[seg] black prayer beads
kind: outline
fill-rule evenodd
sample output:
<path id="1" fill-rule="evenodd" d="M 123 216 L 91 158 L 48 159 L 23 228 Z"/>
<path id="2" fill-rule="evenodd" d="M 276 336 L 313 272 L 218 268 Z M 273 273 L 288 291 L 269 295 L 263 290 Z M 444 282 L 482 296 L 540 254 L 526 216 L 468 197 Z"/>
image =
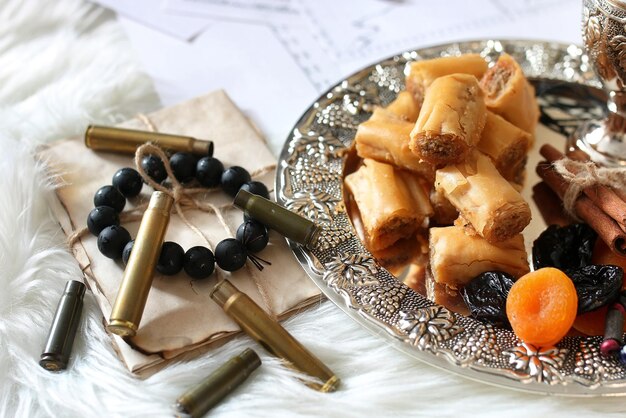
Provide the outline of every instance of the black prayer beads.
<path id="1" fill-rule="evenodd" d="M 206 278 L 213 273 L 215 264 L 215 257 L 211 250 L 202 246 L 196 246 L 191 248 L 184 253 L 183 267 L 185 271 L 190 277 L 198 279 Z"/>
<path id="2" fill-rule="evenodd" d="M 215 255 L 208 247 L 196 246 L 185 251 L 179 244 L 169 241 L 163 243 L 156 270 L 163 275 L 174 275 L 183 270 L 194 279 L 206 278 L 212 274 L 216 263 L 222 270 L 235 271 L 244 266 L 247 259 L 251 260 L 259 269 L 263 269 L 261 262 L 271 264 L 253 254 L 262 250 L 267 246 L 269 239 L 267 228 L 255 220 L 246 219 L 237 231 L 236 238 L 228 238 L 221 241 L 215 248 Z M 114 259 L 121 259 L 123 263 L 127 263 L 133 248 L 134 242 L 126 229 L 120 225 L 119 213 L 123 210 L 127 198 L 135 197 L 140 193 L 143 182 L 140 174 L 132 168 L 127 167 L 119 170 L 113 176 L 112 185 L 104 186 L 97 191 L 94 197 L 95 208 L 90 212 L 87 221 L 89 231 L 98 237 L 98 248 L 104 256 Z M 235 166 L 226 169 L 218 159 L 208 156 L 199 159 L 191 153 L 180 152 L 170 156 L 169 163 L 176 179 L 181 183 L 188 183 L 195 180 L 204 187 L 221 187 L 228 195 L 235 196 L 240 188 L 269 199 L 269 191 L 263 183 L 251 180 L 250 174 L 243 167 Z M 141 167 L 157 183 L 165 182 L 167 175 L 164 162 L 156 156 L 150 155 L 141 159 Z"/>
<path id="3" fill-rule="evenodd" d="M 118 213 L 112 208 L 108 206 L 98 206 L 92 210 L 88 216 L 87 222 L 87 226 L 90 232 L 94 235 L 98 236 L 102 230 L 107 227 L 115 225 L 119 225 L 120 221 Z"/>
<path id="4" fill-rule="evenodd" d="M 143 183 L 143 181 L 139 173 L 135 170 L 131 168 L 122 168 L 115 173 L 112 180 L 112 185 L 122 193 L 127 198 L 135 197 L 140 193 Z"/>
<path id="5" fill-rule="evenodd" d="M 117 225 L 112 225 L 103 229 L 98 236 L 97 244 L 100 252 L 107 257 L 114 259 L 119 257 L 126 245 L 131 239 L 129 232 L 121 226 Z"/>

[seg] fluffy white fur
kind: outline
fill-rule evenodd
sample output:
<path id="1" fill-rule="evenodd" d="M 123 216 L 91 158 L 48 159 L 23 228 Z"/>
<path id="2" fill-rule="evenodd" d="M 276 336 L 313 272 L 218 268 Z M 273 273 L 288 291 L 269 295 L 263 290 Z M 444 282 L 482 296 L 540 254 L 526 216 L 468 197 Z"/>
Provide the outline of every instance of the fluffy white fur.
<path id="1" fill-rule="evenodd" d="M 216 416 L 406 416 L 509 416 L 582 415 L 624 416 L 626 409 L 624 399 L 600 399 L 578 400 L 528 395 L 474 383 L 406 357 L 369 334 L 328 302 L 292 318 L 285 326 L 344 379 L 341 391 L 325 395 L 305 388 L 293 374 L 244 336 L 196 358 L 184 359 L 142 381 L 132 376 L 117 358 L 102 325 L 102 319 L 92 296 L 87 293 L 83 318 L 68 371 L 52 375 L 37 365 L 59 294 L 67 280 L 81 278 L 80 270 L 64 244 L 64 237 L 47 208 L 52 188 L 31 156 L 35 145 L 82 132 L 89 121 L 111 123 L 159 107 L 149 80 L 140 73 L 129 46 L 111 14 L 79 0 L 35 1 L 0 1 L 0 191 L 0 324 L 0 417 L 172 416 L 170 406 L 178 394 L 242 348 L 252 346 L 262 355 L 263 366 L 244 386 L 212 412 Z"/>

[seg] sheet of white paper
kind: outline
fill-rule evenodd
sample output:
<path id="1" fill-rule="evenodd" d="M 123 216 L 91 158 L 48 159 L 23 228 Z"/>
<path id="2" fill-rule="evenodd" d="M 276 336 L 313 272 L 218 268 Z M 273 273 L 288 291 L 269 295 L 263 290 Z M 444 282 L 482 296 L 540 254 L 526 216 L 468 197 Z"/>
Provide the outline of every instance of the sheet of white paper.
<path id="1" fill-rule="evenodd" d="M 398 52 L 412 48 L 459 40 L 482 39 L 493 37 L 515 39 L 544 39 L 567 42 L 580 43 L 580 5 L 570 0 L 529 0 L 513 2 L 504 0 L 451 0 L 436 2 L 426 2 L 422 0 L 406 0 L 399 2 L 375 0 L 359 0 L 358 4 L 351 1 L 319 0 L 314 1 L 297 0 L 302 15 L 309 25 L 309 30 L 305 31 L 293 25 L 285 26 L 286 36 L 296 38 L 299 44 L 296 49 L 303 51 L 321 49 L 333 57 L 340 74 L 326 75 L 326 79 L 342 77 L 363 66 Z"/>
<path id="2" fill-rule="evenodd" d="M 293 0 L 165 0 L 164 6 L 167 11 L 178 14 L 197 15 L 209 16 L 209 17 L 270 24 L 279 23 L 288 23 L 298 16 L 299 12 L 295 7 Z"/>
<path id="3" fill-rule="evenodd" d="M 112 10 L 119 14 L 182 40 L 190 40 L 199 34 L 211 24 L 212 20 L 208 17 L 204 17 L 175 15 L 164 11 L 160 6 L 158 1 L 152 0 L 90 0 L 96 3 Z"/>
<path id="4" fill-rule="evenodd" d="M 224 89 L 235 102 L 251 119 L 266 137 L 273 152 L 277 152 L 294 122 L 316 97 L 317 91 L 275 35 L 273 29 L 267 26 L 230 22 L 216 23 L 191 42 L 182 42 L 172 38 L 125 18 L 120 19 L 146 70 L 153 78 L 158 92 L 165 107 L 216 89 Z"/>
<path id="5" fill-rule="evenodd" d="M 342 78 L 366 65 L 403 50 L 459 40 L 492 38 L 515 39 L 545 39 L 570 43 L 580 43 L 580 3 L 570 0 L 528 0 L 513 2 L 502 0 L 450 0 L 439 2 L 419 0 L 390 1 L 374 0 L 343 1 L 327 0 L 250 0 L 168 0 L 168 6 L 186 7 L 193 3 L 208 16 L 213 9 L 230 18 L 218 20 L 207 31 L 190 43 L 179 42 L 127 20 L 121 19 L 147 71 L 155 80 L 155 86 L 165 106 L 223 87 L 261 129 L 275 154 L 279 151 L 290 128 L 309 104 L 323 91 Z M 270 19 L 282 13 L 276 10 L 287 5 L 298 13 L 288 13 L 289 19 Z M 262 23 L 266 17 L 270 23 Z"/>

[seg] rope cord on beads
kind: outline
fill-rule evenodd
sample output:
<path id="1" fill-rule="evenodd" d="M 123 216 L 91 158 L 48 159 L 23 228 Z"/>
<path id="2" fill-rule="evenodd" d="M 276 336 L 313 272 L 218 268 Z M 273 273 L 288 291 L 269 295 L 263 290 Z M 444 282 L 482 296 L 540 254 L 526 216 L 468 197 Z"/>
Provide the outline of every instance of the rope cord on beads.
<path id="1" fill-rule="evenodd" d="M 214 252 L 214 247 L 207 236 L 185 215 L 185 211 L 196 209 L 208 213 L 214 213 L 223 228 L 230 236 L 234 236 L 224 216 L 223 210 L 232 207 L 232 203 L 219 207 L 202 199 L 208 193 L 219 190 L 220 187 L 207 188 L 203 187 L 197 187 L 185 188 L 178 180 L 174 174 L 168 158 L 164 151 L 159 147 L 151 143 L 147 143 L 138 148 L 134 157 L 135 166 L 143 181 L 155 190 L 168 194 L 174 201 L 173 212 L 179 215 L 184 224 L 206 243 L 210 250 Z M 142 158 L 152 155 L 161 160 L 172 186 L 167 187 L 155 181 L 146 171 L 142 165 Z M 246 268 L 259 292 L 267 311 L 274 317 L 276 317 L 268 292 L 263 283 L 255 271 L 249 264 L 245 263 Z M 144 202 L 119 214 L 120 223 L 141 220 L 149 202 Z M 90 230 L 87 228 L 83 228 L 74 232 L 68 239 L 71 247 Z M 251 253 L 247 253 L 247 257 L 257 269 L 263 270 L 263 263 L 272 264 Z M 252 177 L 260 176 L 275 169 L 275 163 L 256 170 L 249 175 Z M 156 132 L 156 128 L 147 116 L 141 114 L 136 117 L 143 122 L 150 131 Z M 216 274 L 220 275 L 219 270 L 216 269 Z"/>

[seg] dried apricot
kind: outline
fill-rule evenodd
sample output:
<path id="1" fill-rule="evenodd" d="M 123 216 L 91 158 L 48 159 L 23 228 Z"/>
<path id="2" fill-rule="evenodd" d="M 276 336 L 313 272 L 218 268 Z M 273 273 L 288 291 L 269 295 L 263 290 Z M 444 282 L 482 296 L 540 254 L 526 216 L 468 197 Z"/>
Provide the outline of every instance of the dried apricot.
<path id="1" fill-rule="evenodd" d="M 540 347 L 553 345 L 560 341 L 567 333 L 571 327 L 576 317 L 578 300 L 574 285 L 568 276 L 557 268 L 547 267 L 529 273 L 521 277 L 514 284 L 508 294 L 506 305 L 507 316 L 516 335 L 523 341 Z"/>

